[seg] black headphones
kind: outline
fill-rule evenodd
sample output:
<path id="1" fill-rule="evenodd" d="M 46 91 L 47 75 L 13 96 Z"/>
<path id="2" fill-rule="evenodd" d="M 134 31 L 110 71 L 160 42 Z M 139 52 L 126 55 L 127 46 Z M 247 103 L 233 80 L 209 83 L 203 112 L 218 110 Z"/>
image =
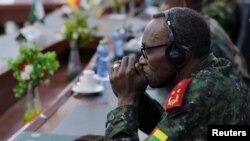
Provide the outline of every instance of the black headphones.
<path id="1" fill-rule="evenodd" d="M 183 49 L 183 45 L 179 44 L 175 39 L 175 35 L 173 27 L 171 23 L 172 19 L 169 13 L 170 12 L 165 12 L 164 15 L 165 13 L 166 22 L 169 33 L 168 35 L 169 37 L 169 45 L 166 47 L 165 52 L 166 57 L 169 59 L 170 63 L 172 63 L 174 65 L 179 65 L 179 66 L 183 64 L 185 62 L 186 56 L 186 52 L 184 47 Z"/>

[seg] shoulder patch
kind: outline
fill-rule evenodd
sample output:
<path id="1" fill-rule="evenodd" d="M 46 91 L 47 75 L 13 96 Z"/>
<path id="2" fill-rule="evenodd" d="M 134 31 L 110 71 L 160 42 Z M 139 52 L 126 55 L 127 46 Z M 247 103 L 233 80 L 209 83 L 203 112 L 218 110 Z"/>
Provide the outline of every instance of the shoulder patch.
<path id="1" fill-rule="evenodd" d="M 149 141 L 167 141 L 168 137 L 169 136 L 158 128 L 157 127 L 155 128 L 154 129 L 147 138 L 146 140 Z"/>
<path id="2" fill-rule="evenodd" d="M 168 97 L 165 103 L 165 109 L 168 110 L 172 108 L 179 107 L 183 106 L 182 105 L 182 102 L 184 94 L 187 88 L 191 81 L 191 79 L 185 79 L 181 81 L 180 81 L 174 88 L 170 93 L 168 96 Z"/>

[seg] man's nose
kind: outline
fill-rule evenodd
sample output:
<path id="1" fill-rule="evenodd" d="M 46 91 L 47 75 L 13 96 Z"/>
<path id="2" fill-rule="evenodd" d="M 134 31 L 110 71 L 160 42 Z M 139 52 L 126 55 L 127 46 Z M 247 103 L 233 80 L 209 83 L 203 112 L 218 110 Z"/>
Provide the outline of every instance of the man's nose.
<path id="1" fill-rule="evenodd" d="M 139 59 L 139 63 L 142 65 L 146 65 L 147 63 L 146 59 L 141 55 Z"/>

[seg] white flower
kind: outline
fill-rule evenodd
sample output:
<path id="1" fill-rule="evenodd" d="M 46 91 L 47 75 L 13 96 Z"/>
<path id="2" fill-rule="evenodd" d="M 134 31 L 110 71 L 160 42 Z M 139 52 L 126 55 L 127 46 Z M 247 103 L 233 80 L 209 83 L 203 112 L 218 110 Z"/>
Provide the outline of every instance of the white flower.
<path id="1" fill-rule="evenodd" d="M 24 80 L 29 80 L 30 78 L 30 74 L 29 74 L 24 71 L 24 72 L 21 73 L 21 79 Z"/>
<path id="2" fill-rule="evenodd" d="M 33 70 L 33 65 L 29 65 L 31 64 L 27 65 L 26 64 L 24 71 L 25 73 L 30 74 Z"/>
<path id="3" fill-rule="evenodd" d="M 24 80 L 29 80 L 30 78 L 30 74 L 32 73 L 33 69 L 33 65 L 26 65 L 23 72 L 21 74 L 21 79 Z"/>
<path id="4" fill-rule="evenodd" d="M 75 31 L 72 35 L 72 39 L 75 40 L 77 40 L 78 36 L 78 33 L 76 32 Z"/>

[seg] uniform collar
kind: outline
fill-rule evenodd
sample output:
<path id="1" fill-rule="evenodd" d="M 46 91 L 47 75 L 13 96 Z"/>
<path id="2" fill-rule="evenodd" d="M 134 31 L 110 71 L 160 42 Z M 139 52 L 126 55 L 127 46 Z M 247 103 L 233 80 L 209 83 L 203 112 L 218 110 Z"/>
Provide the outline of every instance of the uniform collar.
<path id="1" fill-rule="evenodd" d="M 232 69 L 232 65 L 230 61 L 226 59 L 222 58 L 219 58 L 215 57 L 213 53 L 210 53 L 208 57 L 203 60 L 195 69 L 193 74 L 197 73 L 203 70 L 218 70 L 224 72 L 222 71 L 227 71 L 231 69 Z"/>

